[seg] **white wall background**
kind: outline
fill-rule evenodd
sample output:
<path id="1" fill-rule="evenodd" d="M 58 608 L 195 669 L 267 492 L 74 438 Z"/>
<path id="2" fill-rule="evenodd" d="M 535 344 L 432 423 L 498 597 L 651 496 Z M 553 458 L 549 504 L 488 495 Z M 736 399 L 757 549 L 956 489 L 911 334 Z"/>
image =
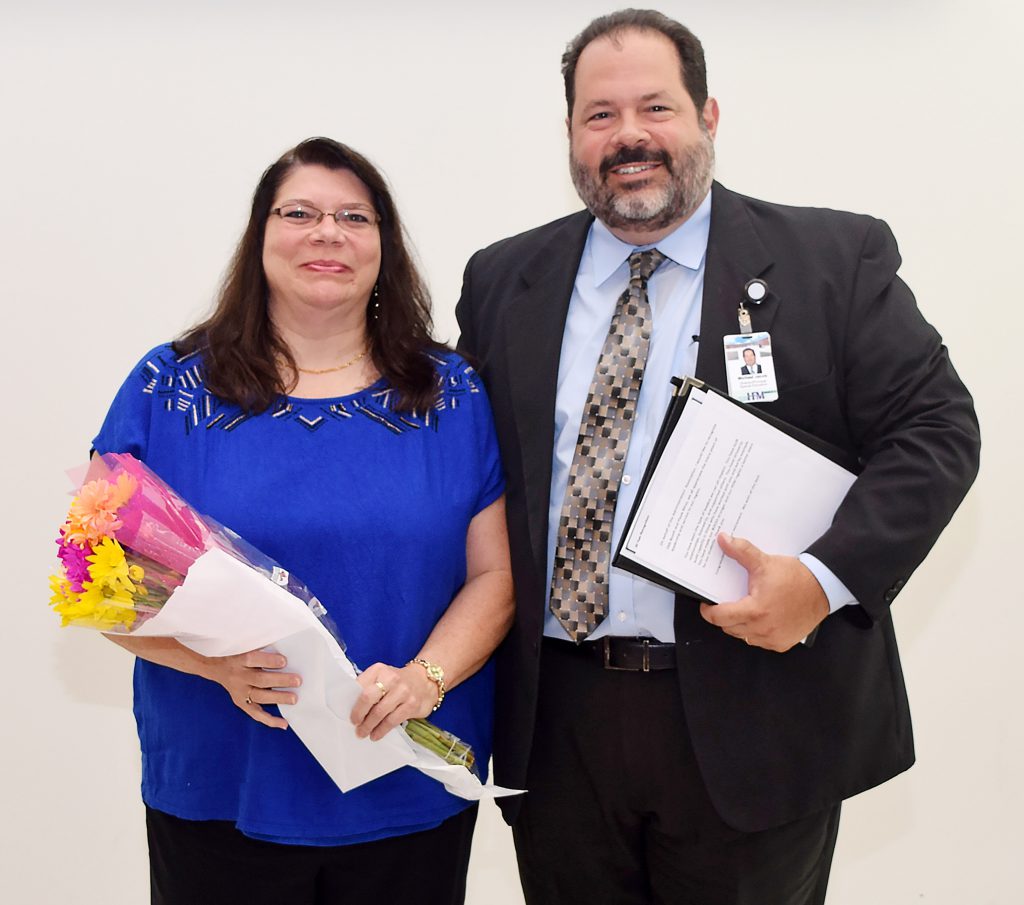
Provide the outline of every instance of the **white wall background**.
<path id="1" fill-rule="evenodd" d="M 0 900 L 9 903 L 140 903 L 147 900 L 147 872 L 134 727 L 130 711 L 130 657 L 92 633 L 59 629 L 46 604 L 54 532 L 67 506 L 62 469 L 83 459 L 112 394 L 141 351 L 178 333 L 205 310 L 244 221 L 250 194 L 262 169 L 287 147 L 312 134 L 331 135 L 367 153 L 389 176 L 435 294 L 438 335 L 455 340 L 454 306 L 465 260 L 477 247 L 577 208 L 568 175 L 558 59 L 566 41 L 612 3 L 574 0 L 483 5 L 462 0 L 280 3 L 266 0 L 7 3 L 0 9 L 0 225 L 6 502 L 3 532 L 6 591 L 4 668 L 7 704 L 0 758 Z M 731 188 L 773 200 L 873 212 L 893 225 L 906 261 L 902 272 L 947 343 L 981 410 L 985 443 L 982 477 L 952 525 L 899 600 L 896 614 L 916 722 L 919 763 L 913 771 L 847 805 L 834 870 L 829 905 L 1011 905 L 1024 901 L 1019 820 L 1024 808 L 1019 653 L 1024 634 L 1019 569 L 1020 456 L 1021 340 L 1021 77 L 1018 59 L 1024 13 L 1011 0 L 774 0 L 693 0 L 661 7 L 695 29 L 707 46 L 711 91 L 722 103 L 718 174 Z M 470 905 L 520 904 L 509 835 L 488 807 L 478 832 L 470 883 Z"/>

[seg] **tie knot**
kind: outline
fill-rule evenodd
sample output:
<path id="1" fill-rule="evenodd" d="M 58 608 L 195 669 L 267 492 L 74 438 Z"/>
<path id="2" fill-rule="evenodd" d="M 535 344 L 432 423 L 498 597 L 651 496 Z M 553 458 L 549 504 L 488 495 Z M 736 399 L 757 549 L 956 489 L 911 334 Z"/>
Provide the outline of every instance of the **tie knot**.
<path id="1" fill-rule="evenodd" d="M 631 281 L 639 279 L 645 283 L 664 260 L 665 256 L 656 249 L 632 252 L 629 258 L 630 276 Z"/>

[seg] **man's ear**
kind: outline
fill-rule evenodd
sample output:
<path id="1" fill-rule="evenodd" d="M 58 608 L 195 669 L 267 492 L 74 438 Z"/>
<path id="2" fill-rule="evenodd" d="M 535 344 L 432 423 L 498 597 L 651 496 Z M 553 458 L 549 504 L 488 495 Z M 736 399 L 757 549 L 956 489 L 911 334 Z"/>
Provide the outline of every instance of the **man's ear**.
<path id="1" fill-rule="evenodd" d="M 713 97 L 709 97 L 706 102 L 701 113 L 701 116 L 707 130 L 713 139 L 715 138 L 720 114 L 717 100 Z"/>

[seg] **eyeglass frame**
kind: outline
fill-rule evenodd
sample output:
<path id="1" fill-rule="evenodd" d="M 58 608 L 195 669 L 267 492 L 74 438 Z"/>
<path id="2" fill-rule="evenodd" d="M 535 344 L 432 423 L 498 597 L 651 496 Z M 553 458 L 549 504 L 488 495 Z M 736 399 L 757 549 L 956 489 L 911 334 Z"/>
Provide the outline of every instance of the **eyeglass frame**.
<path id="1" fill-rule="evenodd" d="M 286 222 L 286 218 L 281 212 L 284 207 L 295 206 L 300 208 L 311 214 L 315 211 L 319 216 L 314 220 L 307 222 L 292 221 L 291 226 L 303 229 L 311 229 L 321 224 L 326 216 L 330 216 L 339 228 L 344 229 L 353 225 L 350 221 L 339 220 L 339 215 L 350 213 L 357 213 L 367 216 L 370 221 L 367 226 L 374 227 L 379 227 L 382 218 L 379 213 L 371 208 L 362 206 L 357 203 L 351 206 L 332 211 L 322 211 L 314 205 L 306 202 L 296 201 L 291 201 L 270 210 L 269 214 L 278 216 L 280 220 Z"/>

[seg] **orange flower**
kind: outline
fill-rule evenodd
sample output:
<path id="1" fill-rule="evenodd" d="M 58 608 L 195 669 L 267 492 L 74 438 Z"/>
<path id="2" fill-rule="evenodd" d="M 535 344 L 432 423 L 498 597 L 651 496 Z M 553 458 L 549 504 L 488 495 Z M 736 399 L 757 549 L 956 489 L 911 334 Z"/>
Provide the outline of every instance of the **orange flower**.
<path id="1" fill-rule="evenodd" d="M 116 512 L 130 500 L 137 488 L 137 482 L 130 474 L 122 473 L 114 484 L 104 479 L 99 479 L 83 485 L 71 506 L 65 533 L 67 539 L 81 546 L 96 543 L 104 537 L 110 536 L 123 525 Z"/>

